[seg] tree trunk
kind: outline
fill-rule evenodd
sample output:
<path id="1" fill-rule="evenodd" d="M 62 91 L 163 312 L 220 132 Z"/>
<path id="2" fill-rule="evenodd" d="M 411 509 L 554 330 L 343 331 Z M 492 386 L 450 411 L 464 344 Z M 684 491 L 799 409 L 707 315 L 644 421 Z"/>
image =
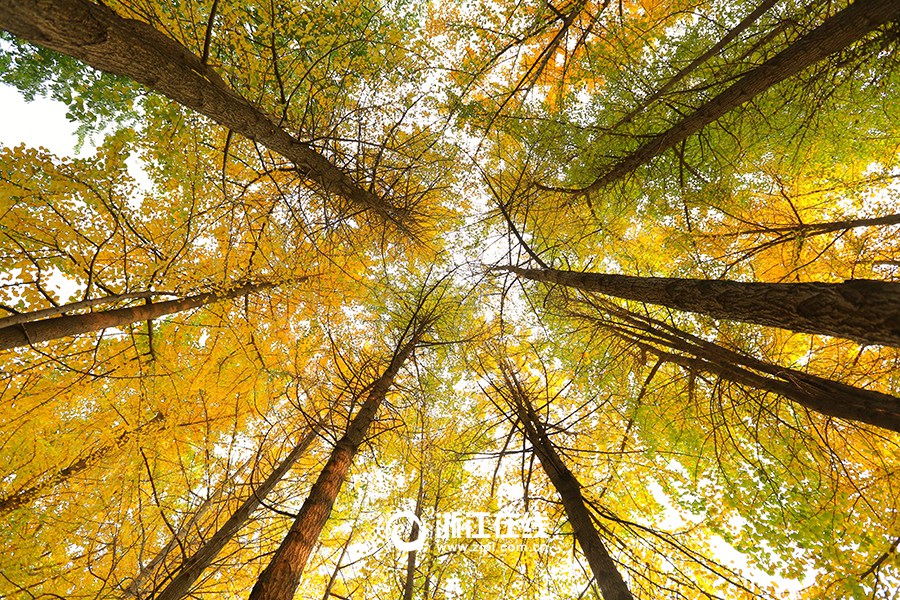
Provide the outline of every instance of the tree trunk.
<path id="1" fill-rule="evenodd" d="M 764 283 L 632 276 L 547 269 L 528 269 L 516 267 L 503 267 L 503 269 L 532 280 L 557 284 L 625 299 L 660 305 L 675 309 L 707 315 L 714 318 L 777 327 L 793 331 L 851 339 L 861 344 L 875 344 L 900 347 L 900 283 L 865 280 L 848 280 L 842 283 Z"/>
<path id="2" fill-rule="evenodd" d="M 268 565 L 259 577 L 249 596 L 249 600 L 292 600 L 305 566 L 331 511 L 338 494 L 345 480 L 351 464 L 392 384 L 395 377 L 423 334 L 424 326 L 420 326 L 415 331 L 410 340 L 396 352 L 385 372 L 373 383 L 366 399 L 337 444 L 300 510 L 290 530 Z"/>
<path id="3" fill-rule="evenodd" d="M 332 591 L 336 582 L 350 545 L 356 533 L 360 515 L 362 511 L 362 510 L 358 513 L 347 539 L 343 545 L 341 552 L 336 562 L 322 597 L 322 600 L 327 600 L 332 595 Z"/>
<path id="4" fill-rule="evenodd" d="M 762 226 L 752 229 L 730 233 L 710 234 L 703 234 L 702 237 L 711 238 L 717 237 L 734 238 L 757 236 L 772 236 L 771 238 L 760 242 L 744 250 L 736 250 L 725 255 L 737 255 L 736 262 L 749 258 L 754 255 L 782 244 L 797 240 L 801 242 L 805 239 L 832 233 L 844 233 L 852 229 L 866 227 L 891 226 L 900 224 L 900 214 L 893 214 L 880 217 L 850 219 L 828 222 L 808 223 L 800 223 L 793 225 L 774 226 L 770 227 Z"/>
<path id="5" fill-rule="evenodd" d="M 826 20 L 818 27 L 761 65 L 752 69 L 736 82 L 702 105 L 675 125 L 650 140 L 620 160 L 585 189 L 567 190 L 574 193 L 587 193 L 594 192 L 620 179 L 648 161 L 673 147 L 732 110 L 744 104 L 773 86 L 855 42 L 882 25 L 900 18 L 900 3 L 896 0 L 859 0 Z"/>
<path id="6" fill-rule="evenodd" d="M 99 448 L 78 459 L 69 466 L 59 470 L 43 481 L 14 493 L 0 500 L 0 517 L 34 500 L 40 493 L 61 483 L 91 467 L 127 443 L 136 435 L 157 430 L 162 427 L 164 420 L 162 413 L 157 413 L 151 420 L 131 431 L 127 431 L 119 435 L 114 441 Z"/>
<path id="7" fill-rule="evenodd" d="M 166 315 L 204 306 L 222 300 L 232 299 L 274 287 L 274 284 L 248 284 L 227 292 L 210 292 L 180 299 L 104 311 L 29 321 L 0 329 L 0 350 L 32 345 L 42 342 L 115 327 L 122 327 L 133 323 L 157 318 Z"/>
<path id="8" fill-rule="evenodd" d="M 417 558 L 417 550 L 412 550 L 408 552 L 404 586 L 403 600 L 412 600 L 413 598 L 415 583 L 415 570 Z M 425 493 L 424 486 L 424 474 L 420 468 L 420 476 L 416 503 L 414 513 L 417 517 L 421 517 Z M 416 540 L 420 534 L 418 523 L 413 522 L 408 543 Z"/>
<path id="9" fill-rule="evenodd" d="M 203 501 L 192 513 L 190 519 L 184 521 L 166 545 L 157 552 L 153 558 L 142 567 L 138 573 L 124 588 L 122 598 L 136 598 L 140 599 L 145 597 L 143 591 L 146 581 L 154 575 L 159 567 L 165 562 L 171 552 L 177 547 L 182 546 L 192 530 L 196 530 L 202 518 L 213 504 L 223 493 L 227 482 L 223 482 L 216 492 Z M 245 468 L 246 464 L 238 470 Z"/>
<path id="10" fill-rule="evenodd" d="M 662 359 L 690 370 L 710 373 L 737 384 L 777 394 L 795 402 L 812 411 L 829 416 L 873 425 L 900 433 L 900 398 L 873 390 L 864 389 L 763 361 L 728 349 L 683 331 L 669 324 L 613 306 L 602 308 L 620 320 L 589 318 L 598 321 L 620 338 Z"/>
<path id="11" fill-rule="evenodd" d="M 94 298 L 88 299 L 64 305 L 51 307 L 24 313 L 16 313 L 6 317 L 0 318 L 0 329 L 23 323 L 86 309 L 105 304 L 113 304 L 127 300 L 146 299 L 161 295 L 159 292 L 147 291 Z"/>
<path id="12" fill-rule="evenodd" d="M 212 537 L 179 568 L 178 573 L 160 593 L 155 596 L 155 600 L 179 600 L 189 593 L 191 587 L 224 547 L 237 533 L 250 516 L 260 505 L 262 500 L 269 494 L 312 443 L 318 434 L 318 427 L 313 427 L 273 471 L 216 532 Z"/>
<path id="13" fill-rule="evenodd" d="M 601 591 L 604 600 L 633 600 L 633 597 L 615 563 L 609 554 L 596 528 L 586 504 L 578 480 L 562 461 L 534 409 L 515 376 L 509 368 L 501 366 L 512 405 L 516 411 L 521 429 L 531 444 L 544 470 L 560 497 L 574 535 L 587 559 L 595 580 Z"/>
<path id="14" fill-rule="evenodd" d="M 900 225 L 900 214 L 891 214 L 886 216 L 850 219 L 844 219 L 836 221 L 809 223 L 800 223 L 792 225 L 772 226 L 773 227 L 759 226 L 758 228 L 731 233 L 709 234 L 705 237 L 732 237 L 771 234 L 777 234 L 781 236 L 791 236 L 787 239 L 793 239 L 797 237 L 808 237 L 849 230 L 854 228 Z"/>
<path id="15" fill-rule="evenodd" d="M 760 5 L 739 23 L 725 34 L 719 41 L 681 70 L 647 98 L 643 99 L 639 105 L 619 120 L 612 129 L 617 129 L 645 110 L 657 100 L 663 96 L 698 67 L 717 54 L 757 20 L 766 12 L 776 4 L 777 0 L 764 0 Z"/>
<path id="16" fill-rule="evenodd" d="M 374 211 L 384 218 L 400 223 L 407 215 L 382 198 L 362 187 L 310 146 L 297 140 L 275 124 L 271 118 L 235 92 L 208 66 L 187 48 L 144 22 L 120 17 L 112 9 L 84 0 L 15 0 L 4 3 L 0 15 L 0 27 L 28 41 L 76 58 L 99 70 L 130 78 L 287 158 L 304 174 L 327 190 L 346 198 L 361 209 Z"/>

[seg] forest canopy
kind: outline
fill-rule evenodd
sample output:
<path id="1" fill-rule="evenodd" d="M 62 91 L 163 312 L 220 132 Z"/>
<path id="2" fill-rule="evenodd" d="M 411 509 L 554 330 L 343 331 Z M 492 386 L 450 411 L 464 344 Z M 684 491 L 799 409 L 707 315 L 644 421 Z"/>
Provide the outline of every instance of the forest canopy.
<path id="1" fill-rule="evenodd" d="M 0 80 L 30 99 L 45 96 L 63 102 L 88 153 L 63 157 L 40 147 L 0 145 L 0 548 L 0 598 L 494 599 L 897 598 L 900 580 L 900 4 L 895 0 L 633 0 L 324 0 L 102 0 L 14 0 L 0 3 Z"/>

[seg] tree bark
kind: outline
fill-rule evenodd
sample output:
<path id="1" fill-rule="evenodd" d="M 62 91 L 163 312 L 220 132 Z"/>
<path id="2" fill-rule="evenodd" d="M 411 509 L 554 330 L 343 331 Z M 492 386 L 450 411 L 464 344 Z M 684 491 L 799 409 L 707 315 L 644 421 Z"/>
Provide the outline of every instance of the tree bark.
<path id="1" fill-rule="evenodd" d="M 281 462 L 277 467 L 252 493 L 244 502 L 201 548 L 179 567 L 178 573 L 159 594 L 155 596 L 155 600 L 179 600 L 190 592 L 191 587 L 224 547 L 237 533 L 253 512 L 260 506 L 261 502 L 277 485 L 296 462 L 306 451 L 318 434 L 318 427 L 313 427 Z"/>
<path id="2" fill-rule="evenodd" d="M 61 483 L 93 466 L 127 443 L 136 435 L 156 430 L 162 427 L 164 420 L 162 413 L 157 413 L 151 420 L 131 431 L 127 431 L 121 434 L 112 442 L 92 451 L 86 455 L 79 458 L 68 466 L 54 473 L 46 479 L 36 484 L 18 491 L 0 500 L 0 517 L 16 509 L 33 501 L 40 493 Z"/>
<path id="3" fill-rule="evenodd" d="M 127 300 L 144 299 L 162 295 L 158 292 L 147 291 L 87 299 L 73 303 L 22 313 L 16 313 L 6 317 L 0 318 L 0 329 L 23 323 L 56 316 L 105 304 L 113 304 Z"/>
<path id="4" fill-rule="evenodd" d="M 632 276 L 547 269 L 528 269 L 516 267 L 503 267 L 503 269 L 532 280 L 557 284 L 625 299 L 660 305 L 679 310 L 703 314 L 714 318 L 777 327 L 793 331 L 851 339 L 861 344 L 873 344 L 900 347 L 900 283 L 865 280 L 848 280 L 842 283 L 764 283 Z"/>
<path id="5" fill-rule="evenodd" d="M 16 325 L 0 328 L 0 350 L 32 345 L 42 342 L 115 327 L 122 327 L 133 323 L 157 318 L 166 315 L 204 306 L 223 300 L 232 299 L 274 287 L 274 284 L 265 283 L 261 284 L 247 284 L 230 291 L 205 293 L 180 299 L 104 311 L 23 322 Z"/>
<path id="6" fill-rule="evenodd" d="M 645 110 L 670 90 L 698 67 L 717 54 L 757 20 L 766 12 L 776 4 L 777 0 L 764 0 L 760 5 L 739 23 L 731 29 L 715 44 L 681 70 L 647 98 L 643 99 L 639 105 L 619 120 L 612 128 L 617 129 Z"/>
<path id="7" fill-rule="evenodd" d="M 601 309 L 615 316 L 618 320 L 590 318 L 596 320 L 619 337 L 668 362 L 679 365 L 689 370 L 710 373 L 737 384 L 776 394 L 791 400 L 812 411 L 829 416 L 873 425 L 900 433 L 900 398 L 873 390 L 869 390 L 767 362 L 733 351 L 683 331 L 661 321 L 614 306 L 606 306 Z"/>
<path id="8" fill-rule="evenodd" d="M 511 403 L 516 411 L 520 427 L 532 446 L 544 471 L 559 495 L 574 535 L 587 559 L 595 580 L 601 591 L 604 600 L 633 600 L 633 597 L 615 563 L 609 554 L 596 528 L 581 491 L 580 483 L 561 459 L 526 394 L 509 368 L 500 366 L 504 373 L 505 385 L 510 396 Z"/>
<path id="9" fill-rule="evenodd" d="M 900 18 L 900 3 L 895 0 L 859 0 L 824 21 L 821 25 L 761 65 L 752 69 L 736 82 L 702 105 L 675 125 L 652 139 L 621 159 L 586 188 L 565 191 L 582 194 L 594 192 L 622 178 L 655 157 L 670 149 L 727 113 L 749 101 L 778 83 L 793 76 L 819 61 L 841 50 L 883 25 Z"/>
<path id="10" fill-rule="evenodd" d="M 84 0 L 14 0 L 4 2 L 0 14 L 0 27 L 23 39 L 78 59 L 99 70 L 130 78 L 287 158 L 304 174 L 327 190 L 345 198 L 361 209 L 374 211 L 382 217 L 401 224 L 408 215 L 382 198 L 362 187 L 320 153 L 277 126 L 273 119 L 232 90 L 213 70 L 187 48 L 144 22 L 122 18 L 109 8 Z"/>
<path id="11" fill-rule="evenodd" d="M 394 380 L 400 369 L 410 355 L 424 332 L 424 324 L 416 329 L 408 342 L 395 353 L 388 368 L 372 385 L 365 401 L 350 423 L 344 435 L 337 443 L 330 457 L 301 508 L 290 530 L 268 565 L 260 575 L 249 596 L 249 600 L 292 600 L 305 566 L 326 523 L 338 494 L 347 476 L 350 466 Z"/>

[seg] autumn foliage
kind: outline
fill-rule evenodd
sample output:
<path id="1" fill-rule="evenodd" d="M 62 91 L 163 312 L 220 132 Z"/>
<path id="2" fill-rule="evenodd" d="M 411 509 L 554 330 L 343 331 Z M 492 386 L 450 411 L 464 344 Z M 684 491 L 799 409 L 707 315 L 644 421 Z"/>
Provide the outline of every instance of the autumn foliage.
<path id="1" fill-rule="evenodd" d="M 439 600 L 454 598 L 893 598 L 900 587 L 900 126 L 900 4 L 893 0 L 790 2 L 625 1 L 203 0 L 19 0 L 0 4 L 0 80 L 31 98 L 42 94 L 63 102 L 80 135 L 78 157 L 0 141 L 0 547 L 0 598 L 393 598 Z M 387 530 L 391 516 L 403 511 L 400 531 Z"/>

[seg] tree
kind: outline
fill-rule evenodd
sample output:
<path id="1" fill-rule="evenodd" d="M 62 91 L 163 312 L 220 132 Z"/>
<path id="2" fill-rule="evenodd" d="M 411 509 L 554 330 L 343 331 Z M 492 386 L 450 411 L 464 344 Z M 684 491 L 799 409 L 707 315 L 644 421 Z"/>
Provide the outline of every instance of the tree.
<path id="1" fill-rule="evenodd" d="M 215 558 L 229 540 L 235 536 L 243 524 L 265 499 L 272 490 L 288 472 L 316 438 L 317 433 L 315 424 L 312 429 L 301 438 L 296 445 L 256 489 L 252 490 L 251 495 L 208 540 L 204 542 L 203 546 L 181 565 L 177 575 L 158 593 L 153 596 L 158 600 L 177 600 L 187 595 L 192 585 Z"/>
<path id="2" fill-rule="evenodd" d="M 884 0 L 868 0 L 854 3 L 828 19 L 820 26 L 767 61 L 742 76 L 734 83 L 695 110 L 669 129 L 659 134 L 617 162 L 587 187 L 573 191 L 577 193 L 588 193 L 595 192 L 623 177 L 659 154 L 673 148 L 688 137 L 719 118 L 726 113 L 751 100 L 757 95 L 815 63 L 857 41 L 874 30 L 900 17 L 900 12 L 895 3 Z"/>
<path id="3" fill-rule="evenodd" d="M 0 515 L 14 510 L 27 504 L 36 498 L 43 491 L 61 483 L 71 476 L 76 475 L 96 463 L 109 457 L 116 450 L 138 434 L 147 432 L 160 425 L 165 417 L 159 412 L 154 418 L 132 431 L 123 432 L 112 443 L 94 450 L 87 455 L 80 457 L 71 464 L 55 473 L 52 473 L 41 481 L 26 488 L 21 489 L 10 495 L 0 499 Z"/>
<path id="4" fill-rule="evenodd" d="M 110 328 L 126 326 L 139 321 L 146 321 L 170 314 L 200 307 L 221 300 L 229 300 L 242 297 L 248 294 L 272 288 L 274 284 L 248 284 L 222 293 L 210 292 L 180 299 L 153 303 L 149 301 L 142 305 L 126 308 L 112 309 L 84 314 L 63 316 L 47 319 L 40 318 L 45 311 L 35 311 L 39 314 L 27 315 L 16 315 L 16 323 L 0 328 L 0 350 L 35 344 L 46 341 Z M 68 312 L 84 306 L 84 302 L 56 309 L 62 312 Z M 101 299 L 105 302 L 120 300 L 121 296 L 112 299 Z"/>
<path id="5" fill-rule="evenodd" d="M 633 596 L 616 566 L 593 523 L 590 512 L 581 492 L 581 486 L 573 473 L 566 467 L 549 438 L 545 427 L 538 416 L 523 386 L 510 366 L 501 364 L 500 368 L 503 378 L 501 391 L 506 393 L 509 402 L 524 435 L 532 445 L 544 471 L 560 496 L 575 537 L 587 558 L 594 578 L 605 600 L 631 600 Z"/>
<path id="6" fill-rule="evenodd" d="M 830 416 L 874 425 L 895 431 L 900 431 L 900 415 L 897 411 L 898 398 L 888 394 L 852 386 L 808 373 L 767 363 L 709 342 L 652 318 L 634 313 L 609 304 L 601 304 L 598 310 L 609 312 L 609 317 L 593 317 L 616 334 L 642 350 L 657 355 L 661 362 L 671 362 L 692 371 L 703 371 L 742 385 L 784 396 L 811 410 Z M 581 315 L 591 321 L 591 315 Z"/>
<path id="7" fill-rule="evenodd" d="M 715 318 L 780 327 L 794 331 L 843 337 L 867 344 L 900 345 L 900 284 L 867 280 L 849 280 L 842 283 L 752 283 L 732 281 L 710 281 L 670 278 L 637 277 L 624 275 L 566 271 L 551 269 L 528 269 L 511 266 L 502 268 L 528 279 L 563 285 L 587 291 L 699 313 Z"/>
<path id="8" fill-rule="evenodd" d="M 383 217 L 402 224 L 402 216 L 397 209 L 354 182 L 319 153 L 295 139 L 274 124 L 272 119 L 234 92 L 214 70 L 188 49 L 140 21 L 123 19 L 110 9 L 85 1 L 73 0 L 65 3 L 18 3 L 4 11 L 1 27 L 21 37 L 80 59 L 100 70 L 132 78 L 211 118 L 230 129 L 261 143 L 292 161 L 296 167 L 328 189 L 345 196 L 362 208 L 376 211 Z"/>
<path id="9" fill-rule="evenodd" d="M 329 459 L 312 488 L 286 537 L 251 591 L 250 599 L 289 599 L 294 595 L 307 561 L 331 512 L 335 500 L 343 484 L 354 458 L 401 368 L 421 341 L 429 324 L 429 317 L 416 315 L 402 334 L 401 341 L 383 373 L 369 387 L 367 396 L 341 438 L 336 444 Z"/>

